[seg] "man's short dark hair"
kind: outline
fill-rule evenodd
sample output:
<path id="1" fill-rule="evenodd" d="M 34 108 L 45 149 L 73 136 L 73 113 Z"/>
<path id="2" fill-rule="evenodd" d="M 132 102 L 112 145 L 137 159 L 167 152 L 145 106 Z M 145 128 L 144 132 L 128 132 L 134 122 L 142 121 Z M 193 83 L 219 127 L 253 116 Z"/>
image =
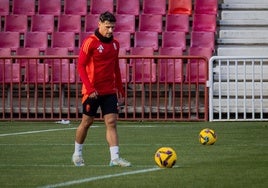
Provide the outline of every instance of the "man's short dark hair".
<path id="1" fill-rule="evenodd" d="M 102 13 L 99 18 L 100 21 L 103 22 L 107 21 L 110 22 L 116 22 L 116 18 L 115 17 L 111 12 L 107 11 L 103 13 Z"/>

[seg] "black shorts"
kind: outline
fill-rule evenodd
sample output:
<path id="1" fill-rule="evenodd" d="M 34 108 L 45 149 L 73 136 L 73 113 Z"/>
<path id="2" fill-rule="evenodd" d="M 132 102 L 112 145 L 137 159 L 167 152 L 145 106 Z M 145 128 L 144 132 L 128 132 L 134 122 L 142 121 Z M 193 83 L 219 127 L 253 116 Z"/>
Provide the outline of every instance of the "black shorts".
<path id="1" fill-rule="evenodd" d="M 90 116 L 96 116 L 97 111 L 100 106 L 102 113 L 102 115 L 104 115 L 112 113 L 118 113 L 118 105 L 117 95 L 115 94 L 110 94 L 112 95 L 108 95 L 98 96 L 98 98 L 89 98 L 89 97 L 84 101 L 83 106 L 83 114 Z"/>

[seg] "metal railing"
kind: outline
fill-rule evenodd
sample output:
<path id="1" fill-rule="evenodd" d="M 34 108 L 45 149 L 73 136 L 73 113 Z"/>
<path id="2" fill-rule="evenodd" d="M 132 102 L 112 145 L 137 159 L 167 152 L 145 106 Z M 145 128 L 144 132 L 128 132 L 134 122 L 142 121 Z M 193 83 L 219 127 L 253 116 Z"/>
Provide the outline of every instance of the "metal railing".
<path id="1" fill-rule="evenodd" d="M 119 106 L 119 118 L 122 120 L 164 120 L 187 121 L 208 121 L 208 89 L 206 85 L 208 78 L 208 61 L 206 57 L 190 56 L 165 56 L 161 55 L 149 56 L 139 56 L 128 55 L 124 56 L 120 56 L 120 62 L 122 78 L 125 90 L 125 102 Z M 77 56 L 42 56 L 34 57 L 13 56 L 9 57 L 0 57 L 0 64 L 1 68 L 0 77 L 0 118 L 3 120 L 52 120 L 65 119 L 76 120 L 80 119 L 82 114 L 81 103 L 81 81 L 76 71 Z M 102 119 L 100 110 L 96 118 Z M 195 60 L 195 63 L 190 66 L 190 60 Z M 202 74 L 202 80 L 198 78 Z"/>

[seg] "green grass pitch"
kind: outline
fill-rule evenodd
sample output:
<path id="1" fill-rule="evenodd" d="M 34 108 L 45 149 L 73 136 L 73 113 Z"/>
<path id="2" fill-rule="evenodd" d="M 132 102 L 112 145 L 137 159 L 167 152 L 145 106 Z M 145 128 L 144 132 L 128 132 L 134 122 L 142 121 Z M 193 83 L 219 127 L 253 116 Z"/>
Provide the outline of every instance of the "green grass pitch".
<path id="1" fill-rule="evenodd" d="M 74 149 L 74 137 L 76 128 L 79 122 L 71 122 L 71 125 L 63 125 L 52 122 L 0 122 L 0 187 L 5 188 L 17 187 L 24 188 L 36 187 L 41 188 L 49 187 L 96 188 L 135 188 L 176 188 L 180 187 L 187 188 L 203 187 L 208 188 L 212 187 L 223 188 L 268 188 L 268 122 L 129 122 L 119 121 L 118 126 L 120 145 L 120 152 L 122 157 L 132 162 L 133 166 L 129 168 L 109 167 L 109 152 L 105 137 L 105 128 L 102 122 L 96 122 L 89 132 L 84 148 L 83 155 L 86 165 L 82 167 L 75 167 L 70 160 Z M 174 168 L 168 169 L 162 169 L 157 167 L 154 161 L 154 154 L 157 149 L 163 146 L 173 147 L 179 157 Z M 202 146 L 198 141 L 198 135 L 200 130 L 208 127 L 214 129 L 217 134 L 218 140 L 213 146 Z"/>

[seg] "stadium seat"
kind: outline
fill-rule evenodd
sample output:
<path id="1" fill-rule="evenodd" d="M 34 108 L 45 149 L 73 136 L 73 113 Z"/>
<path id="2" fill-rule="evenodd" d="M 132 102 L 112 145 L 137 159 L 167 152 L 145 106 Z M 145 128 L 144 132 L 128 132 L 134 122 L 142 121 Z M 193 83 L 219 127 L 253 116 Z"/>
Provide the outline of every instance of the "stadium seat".
<path id="1" fill-rule="evenodd" d="M 16 55 L 19 56 L 36 57 L 40 55 L 40 53 L 39 48 L 18 48 L 16 52 Z M 16 59 L 16 63 L 20 64 L 21 67 L 26 67 L 28 63 L 29 64 L 34 64 L 39 63 L 39 59 L 37 58 L 35 59 Z"/>
<path id="2" fill-rule="evenodd" d="M 120 44 L 120 49 L 126 49 L 124 50 L 129 51 L 131 46 L 131 36 L 129 32 L 114 32 L 113 35 L 116 40 L 118 40 L 118 41 Z"/>
<path id="3" fill-rule="evenodd" d="M 208 63 L 201 59 L 190 59 L 187 64 L 186 67 L 186 82 L 195 83 L 206 83 L 208 76 Z M 212 55 L 212 53 L 211 48 L 199 47 L 190 47 L 189 51 L 189 55 L 192 56 L 200 56 L 205 57 L 209 60 Z"/>
<path id="4" fill-rule="evenodd" d="M 1 7 L 0 8 L 0 16 L 4 16 L 9 14 L 9 8 L 10 4 L 8 3 L 11 1 L 7 0 L 0 0 Z"/>
<path id="5" fill-rule="evenodd" d="M 156 82 L 156 64 L 155 64 L 153 59 L 145 59 L 141 58 L 139 59 L 132 59 L 130 60 L 130 64 L 132 68 L 132 82 L 137 83 L 149 83 Z M 151 47 L 134 47 L 130 49 L 130 55 L 153 56 L 154 53 L 154 49 Z"/>
<path id="6" fill-rule="evenodd" d="M 166 0 L 143 0 L 143 13 L 146 14 L 156 14 L 165 15 L 166 13 Z"/>
<path id="7" fill-rule="evenodd" d="M 181 31 L 187 33 L 189 32 L 189 15 L 185 14 L 168 14 L 167 16 L 166 14 L 165 30 L 168 31 Z"/>
<path id="8" fill-rule="evenodd" d="M 0 32 L 0 48 L 9 48 L 13 51 L 20 47 L 20 36 L 19 32 Z"/>
<path id="9" fill-rule="evenodd" d="M 181 59 L 159 59 L 158 63 L 159 65 L 158 74 L 159 72 L 159 82 L 162 83 L 179 83 L 183 82 L 184 78 L 183 73 L 183 64 Z M 160 47 L 159 50 L 159 55 L 179 56 L 183 56 L 183 52 L 182 48 L 178 47 Z"/>
<path id="10" fill-rule="evenodd" d="M 74 63 L 60 62 L 51 65 L 51 82 L 57 84 L 71 83 L 75 83 L 76 71 L 75 65 Z"/>
<path id="11" fill-rule="evenodd" d="M 5 18 L 5 22 L 4 31 L 17 32 L 24 34 L 26 31 L 27 33 L 28 28 L 28 24 L 27 17 L 26 15 L 17 15 L 11 14 L 13 15 L 7 15 Z"/>
<path id="12" fill-rule="evenodd" d="M 90 3 L 90 13 L 93 14 L 100 14 L 106 11 L 113 12 L 114 7 L 113 0 L 91 0 Z"/>
<path id="13" fill-rule="evenodd" d="M 0 48 L 0 57 L 1 55 L 0 63 L 9 63 L 12 61 L 9 59 L 4 59 L 1 57 L 8 57 L 12 55 L 11 50 L 10 48 Z"/>
<path id="14" fill-rule="evenodd" d="M 69 48 L 68 49 L 69 51 L 73 51 L 75 47 L 75 33 L 73 32 L 53 32 L 52 37 L 52 43 L 51 47 Z"/>
<path id="15" fill-rule="evenodd" d="M 217 15 L 218 13 L 218 0 L 205 0 L 207 1 L 201 0 L 195 0 L 194 7 L 194 9 L 195 13 L 200 14 L 212 14 Z"/>
<path id="16" fill-rule="evenodd" d="M 216 32 L 216 19 L 217 21 L 216 15 L 210 14 L 194 14 L 193 18 L 193 22 L 192 29 L 194 31 L 205 31 Z"/>
<path id="17" fill-rule="evenodd" d="M 44 51 L 48 46 L 48 36 L 47 32 L 27 32 L 25 33 L 24 42 L 24 47 L 27 48 L 39 48 L 40 51 Z"/>
<path id="18" fill-rule="evenodd" d="M 129 1 L 123 0 L 116 0 L 116 13 L 119 14 L 128 14 L 138 16 L 140 12 L 140 0 L 133 0 Z"/>
<path id="19" fill-rule="evenodd" d="M 50 14 L 56 16 L 57 16 L 61 14 L 61 0 L 39 0 L 38 3 L 38 13 L 41 14 Z"/>
<path id="20" fill-rule="evenodd" d="M 93 32 L 97 29 L 99 20 L 99 14 L 87 14 L 85 17 L 85 31 L 88 32 Z"/>
<path id="21" fill-rule="evenodd" d="M 64 12 L 65 14 L 69 14 L 85 16 L 87 13 L 87 0 L 64 0 Z"/>
<path id="22" fill-rule="evenodd" d="M 119 65 L 121 73 L 121 79 L 123 83 L 128 83 L 130 81 L 129 68 L 129 64 L 127 63 L 127 59 L 119 59 Z M 126 52 L 124 48 L 120 48 L 119 53 L 119 58 L 122 55 L 126 55 Z"/>
<path id="23" fill-rule="evenodd" d="M 154 14 L 140 14 L 139 19 L 139 31 L 149 31 L 161 33 L 163 29 L 162 19 L 162 15 Z"/>
<path id="24" fill-rule="evenodd" d="M 54 15 L 46 14 L 37 14 L 32 16 L 31 31 L 34 32 L 38 31 L 39 32 L 43 32 L 52 33 L 54 30 L 55 25 L 54 24 Z"/>
<path id="25" fill-rule="evenodd" d="M 192 0 L 169 0 L 168 3 L 168 14 L 184 14 L 191 15 L 192 13 Z"/>
<path id="26" fill-rule="evenodd" d="M 152 47 L 156 52 L 158 49 L 159 45 L 158 38 L 158 34 L 157 32 L 143 31 L 136 31 L 134 35 L 134 47 Z"/>
<path id="27" fill-rule="evenodd" d="M 81 32 L 81 16 L 79 15 L 74 15 L 68 14 L 70 15 L 64 14 L 60 14 L 58 18 L 58 31 L 61 32 L 72 32 L 77 33 Z"/>
<path id="28" fill-rule="evenodd" d="M 215 48 L 215 33 L 213 32 L 197 31 L 192 31 L 191 35 L 190 44 L 191 47 L 210 47 L 213 52 Z"/>
<path id="29" fill-rule="evenodd" d="M 162 47 L 179 47 L 183 49 L 184 50 L 186 50 L 186 37 L 185 32 L 175 31 L 166 31 L 162 33 Z"/>
<path id="30" fill-rule="evenodd" d="M 2 63 L 1 61 L 0 66 L 0 83 L 20 83 L 21 81 L 21 69 L 19 64 L 13 63 Z"/>
<path id="31" fill-rule="evenodd" d="M 32 63 L 28 64 L 27 65 L 25 71 L 25 78 L 24 82 L 27 84 L 41 84 L 48 83 L 49 81 L 49 68 L 48 64 L 39 63 L 35 64 L 36 63 L 30 64 Z"/>
<path id="32" fill-rule="evenodd" d="M 57 48 L 47 48 L 45 51 L 44 55 L 47 56 L 67 56 L 68 54 L 68 48 L 63 47 L 59 48 L 55 47 Z M 54 57 L 56 58 L 46 58 L 44 61 L 44 63 L 48 64 L 50 66 L 55 63 L 69 63 L 69 60 L 68 59 L 64 59 L 58 58 Z"/>
<path id="33" fill-rule="evenodd" d="M 114 31 L 117 32 L 128 32 L 132 34 L 135 32 L 135 17 L 134 15 L 126 14 L 117 14 L 115 15 L 116 17 L 116 23 Z"/>
<path id="34" fill-rule="evenodd" d="M 13 14 L 17 14 L 30 16 L 35 14 L 35 0 L 13 0 L 12 3 L 12 10 L 13 8 L 12 12 Z"/>

